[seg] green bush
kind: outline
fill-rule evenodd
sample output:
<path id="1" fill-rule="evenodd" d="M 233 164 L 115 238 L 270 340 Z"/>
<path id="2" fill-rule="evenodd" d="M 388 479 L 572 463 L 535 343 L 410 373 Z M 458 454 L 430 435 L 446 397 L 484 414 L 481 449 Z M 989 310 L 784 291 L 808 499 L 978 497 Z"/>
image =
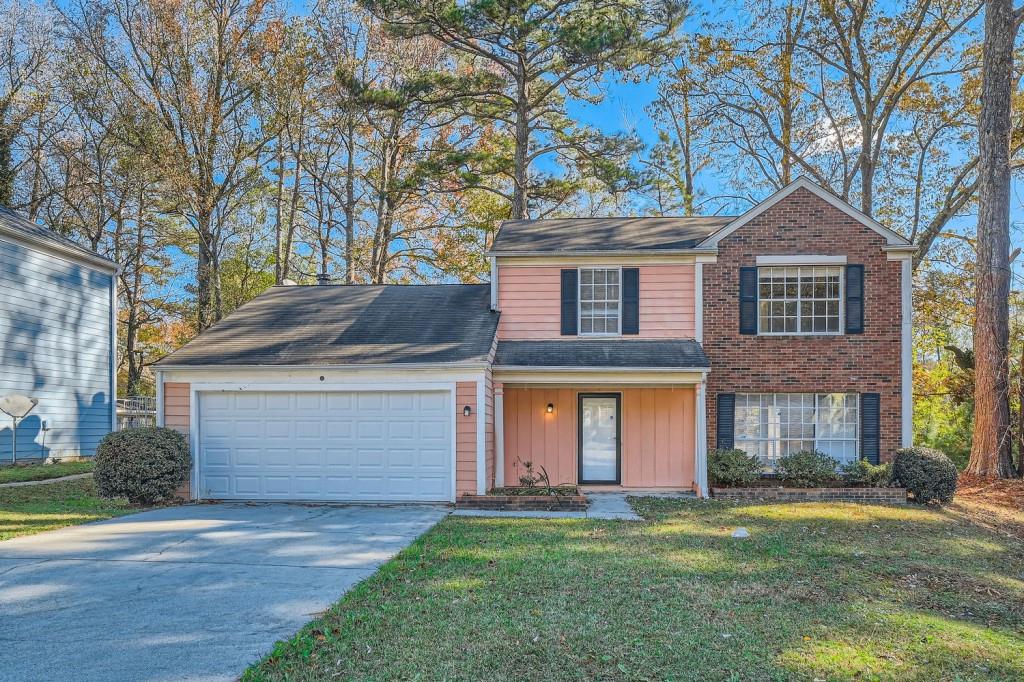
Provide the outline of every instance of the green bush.
<path id="1" fill-rule="evenodd" d="M 940 451 L 923 447 L 916 447 L 898 450 L 893 462 L 893 478 L 913 493 L 915 500 L 921 503 L 936 501 L 946 503 L 951 502 L 956 491 L 958 471 L 952 460 Z"/>
<path id="2" fill-rule="evenodd" d="M 109 433 L 100 443 L 95 460 L 94 478 L 98 492 L 105 497 L 124 497 L 133 503 L 148 504 L 170 497 L 176 489 L 186 481 L 189 475 L 191 459 L 187 439 L 181 434 L 169 428 L 157 427 L 145 427 Z"/>
<path id="3" fill-rule="evenodd" d="M 739 449 L 716 449 L 709 452 L 708 463 L 708 474 L 711 484 L 725 486 L 740 486 L 752 483 L 761 475 L 763 468 L 758 459 Z"/>
<path id="4" fill-rule="evenodd" d="M 888 463 L 875 465 L 863 459 L 859 459 L 841 466 L 841 473 L 847 484 L 858 487 L 885 487 L 890 484 L 892 477 L 892 466 Z"/>
<path id="5" fill-rule="evenodd" d="M 798 451 L 779 458 L 776 467 L 776 474 L 786 484 L 793 487 L 817 487 L 836 479 L 838 462 L 829 456 L 817 451 Z"/>

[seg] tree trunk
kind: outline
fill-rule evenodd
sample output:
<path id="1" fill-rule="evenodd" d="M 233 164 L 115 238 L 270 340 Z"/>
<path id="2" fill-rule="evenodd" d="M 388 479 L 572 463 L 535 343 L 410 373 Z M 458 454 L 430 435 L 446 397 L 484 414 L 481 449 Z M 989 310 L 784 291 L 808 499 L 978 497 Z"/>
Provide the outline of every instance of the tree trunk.
<path id="1" fill-rule="evenodd" d="M 13 147 L 14 141 L 13 134 L 9 132 L 6 125 L 0 122 L 0 206 L 12 206 L 14 199 L 14 184 L 15 176 L 13 166 Z"/>
<path id="2" fill-rule="evenodd" d="M 510 219 L 525 219 L 529 217 L 528 167 L 529 143 L 529 91 L 525 73 L 520 73 L 516 111 L 513 169 L 513 196 Z"/>
<path id="3" fill-rule="evenodd" d="M 979 120 L 979 198 L 976 285 L 976 315 L 973 338 L 976 359 L 975 380 L 975 415 L 972 446 L 967 472 L 981 476 L 1009 477 L 1014 475 L 1009 412 L 1009 365 L 1008 361 L 1010 269 L 1009 210 L 1010 173 L 1009 154 L 1011 123 L 1011 95 L 1013 91 L 1013 52 L 1016 23 L 1011 0 L 987 0 L 985 7 L 985 37 L 984 42 L 981 105 Z"/>
<path id="4" fill-rule="evenodd" d="M 355 280 L 355 265 L 354 261 L 355 247 L 355 227 L 354 223 L 356 210 L 355 185 L 355 124 L 352 116 L 350 113 L 347 120 L 347 127 L 346 148 L 347 152 L 345 189 L 346 193 L 344 209 L 345 223 L 344 229 L 345 233 L 345 284 L 353 284 Z"/>
<path id="5" fill-rule="evenodd" d="M 198 244 L 196 290 L 197 325 L 200 332 L 205 330 L 216 321 L 216 317 L 214 297 L 214 267 L 212 249 L 213 244 L 212 215 L 205 211 L 197 219 Z"/>
<path id="6" fill-rule="evenodd" d="M 281 285 L 286 276 L 284 272 L 283 261 L 287 259 L 287 255 L 283 255 L 284 230 L 283 223 L 284 181 L 285 176 L 284 141 L 284 133 L 283 128 L 277 137 L 277 175 L 275 205 L 275 284 Z"/>

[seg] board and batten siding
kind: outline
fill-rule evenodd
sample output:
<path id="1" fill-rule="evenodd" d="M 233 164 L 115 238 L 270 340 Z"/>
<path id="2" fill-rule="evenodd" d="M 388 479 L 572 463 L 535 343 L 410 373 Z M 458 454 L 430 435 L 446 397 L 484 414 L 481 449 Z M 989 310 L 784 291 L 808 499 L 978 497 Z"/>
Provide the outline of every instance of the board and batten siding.
<path id="1" fill-rule="evenodd" d="M 498 264 L 498 308 L 501 313 L 498 330 L 499 340 L 562 339 L 560 321 L 560 266 L 519 266 Z M 695 338 L 695 267 L 690 264 L 639 265 L 639 334 L 632 338 Z M 610 262 L 608 267 L 614 267 L 616 263 Z"/>
<path id="2" fill-rule="evenodd" d="M 39 404 L 18 426 L 18 458 L 93 456 L 99 442 L 112 428 L 115 401 L 111 393 L 113 384 L 111 310 L 114 275 L 19 243 L 0 238 L 0 394 L 18 393 L 39 399 Z M 11 425 L 6 415 L 0 415 L 0 461 L 11 460 Z"/>
<path id="3" fill-rule="evenodd" d="M 625 488 L 696 488 L 696 405 L 694 388 L 687 386 L 662 387 L 596 386 L 585 389 L 555 386 L 522 386 L 503 384 L 504 422 L 504 473 L 506 485 L 517 485 L 528 461 L 537 472 L 543 465 L 553 485 L 576 484 L 578 480 L 578 398 L 580 393 L 618 393 L 621 397 L 621 483 Z M 548 403 L 554 407 L 551 413 L 546 410 Z"/>

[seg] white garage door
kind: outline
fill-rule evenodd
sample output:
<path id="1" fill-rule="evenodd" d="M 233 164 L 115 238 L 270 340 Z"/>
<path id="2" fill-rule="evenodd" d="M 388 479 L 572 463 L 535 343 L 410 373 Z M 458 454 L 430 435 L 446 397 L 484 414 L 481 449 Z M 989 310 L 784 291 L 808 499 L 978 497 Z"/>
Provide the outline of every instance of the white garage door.
<path id="1" fill-rule="evenodd" d="M 451 499 L 452 473 L 452 409 L 449 392 L 260 392 L 239 391 L 199 393 L 198 401 L 199 429 L 199 493 L 202 498 L 363 501 L 438 501 Z"/>

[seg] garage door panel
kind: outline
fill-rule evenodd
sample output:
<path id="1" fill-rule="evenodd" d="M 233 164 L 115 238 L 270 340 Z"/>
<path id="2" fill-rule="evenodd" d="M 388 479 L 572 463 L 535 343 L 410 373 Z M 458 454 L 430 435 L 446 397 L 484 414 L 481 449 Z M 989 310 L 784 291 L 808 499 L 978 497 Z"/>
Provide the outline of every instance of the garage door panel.
<path id="1" fill-rule="evenodd" d="M 232 392 L 201 394 L 197 402 L 200 416 L 200 494 L 209 498 L 363 500 L 448 500 L 451 496 L 452 438 L 450 393 L 443 391 L 411 392 L 326 392 L 318 393 Z"/>

